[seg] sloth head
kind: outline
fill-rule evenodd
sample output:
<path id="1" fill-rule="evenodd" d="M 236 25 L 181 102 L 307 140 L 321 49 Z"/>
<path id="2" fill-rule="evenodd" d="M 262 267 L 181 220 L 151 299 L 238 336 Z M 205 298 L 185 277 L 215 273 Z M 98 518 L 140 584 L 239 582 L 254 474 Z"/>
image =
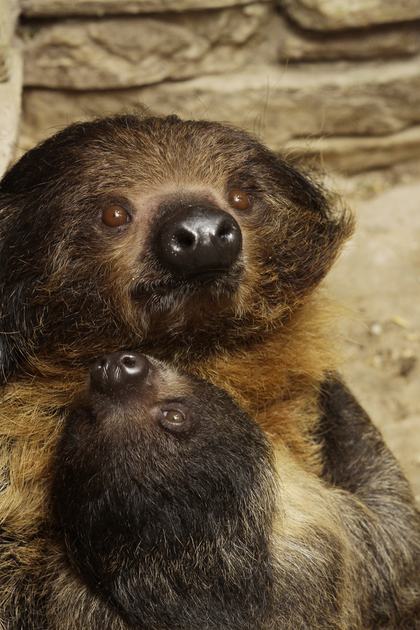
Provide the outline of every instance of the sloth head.
<path id="1" fill-rule="evenodd" d="M 101 358 L 93 365 L 89 383 L 68 418 L 57 457 L 57 474 L 54 492 L 68 556 L 75 569 L 90 586 L 105 597 L 129 622 L 139 627 L 179 628 L 262 627 L 263 619 L 270 614 L 272 571 L 270 539 L 275 513 L 276 487 L 271 448 L 260 428 L 221 390 L 205 382 L 175 371 L 166 365 L 135 352 L 118 352 Z"/>
<path id="2" fill-rule="evenodd" d="M 51 362 L 79 361 L 86 366 L 102 353 L 129 347 L 169 360 L 184 352 L 198 357 L 207 356 L 223 337 L 226 347 L 257 338 L 281 324 L 321 282 L 351 231 L 351 220 L 343 211 L 335 209 L 320 188 L 242 130 L 209 121 L 183 121 L 175 116 L 160 118 L 124 115 L 71 125 L 24 155 L 7 173 L 0 184 L 0 341 L 1 361 L 5 378 L 19 365 L 41 357 Z"/>

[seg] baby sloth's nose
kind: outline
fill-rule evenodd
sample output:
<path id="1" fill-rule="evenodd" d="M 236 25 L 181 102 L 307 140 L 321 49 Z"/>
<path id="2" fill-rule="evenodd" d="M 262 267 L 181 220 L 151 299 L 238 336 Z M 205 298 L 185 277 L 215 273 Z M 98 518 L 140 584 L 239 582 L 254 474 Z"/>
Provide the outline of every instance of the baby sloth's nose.
<path id="1" fill-rule="evenodd" d="M 135 352 L 120 351 L 103 356 L 98 359 L 93 365 L 90 376 L 92 388 L 102 393 L 115 394 L 131 388 L 138 387 L 145 381 L 149 372 L 150 364 L 147 358 L 143 355 Z"/>

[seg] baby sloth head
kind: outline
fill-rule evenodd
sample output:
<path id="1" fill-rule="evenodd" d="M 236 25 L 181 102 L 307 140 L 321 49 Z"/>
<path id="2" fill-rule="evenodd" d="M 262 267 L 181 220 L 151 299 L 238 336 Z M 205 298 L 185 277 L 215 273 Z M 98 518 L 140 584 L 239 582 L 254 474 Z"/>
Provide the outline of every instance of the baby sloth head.
<path id="1" fill-rule="evenodd" d="M 136 352 L 117 352 L 98 359 L 92 368 L 89 383 L 69 417 L 64 430 L 58 456 L 55 492 L 68 555 L 75 569 L 89 585 L 136 627 L 169 629 L 184 628 L 261 628 L 270 615 L 273 565 L 270 552 L 270 534 L 275 513 L 276 484 L 270 445 L 258 425 L 220 389 Z"/>

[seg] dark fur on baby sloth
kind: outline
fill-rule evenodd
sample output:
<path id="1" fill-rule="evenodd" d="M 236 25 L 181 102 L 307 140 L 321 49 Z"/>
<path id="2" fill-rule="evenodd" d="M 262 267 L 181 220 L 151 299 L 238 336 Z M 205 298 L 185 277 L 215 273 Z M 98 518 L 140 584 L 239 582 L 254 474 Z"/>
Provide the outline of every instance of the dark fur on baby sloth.
<path id="1" fill-rule="evenodd" d="M 140 354 L 121 352 L 102 357 L 92 368 L 90 387 L 81 397 L 65 428 L 58 456 L 55 493 L 70 559 L 75 568 L 100 595 L 134 627 L 167 629 L 186 628 L 262 628 L 273 616 L 272 603 L 273 572 L 269 536 L 275 514 L 276 485 L 273 453 L 260 428 L 225 393 L 211 385 L 179 373 Z"/>
<path id="2" fill-rule="evenodd" d="M 79 628 L 107 627 L 170 630 L 304 629 L 352 629 L 377 627 L 379 607 L 383 615 L 392 609 L 396 582 L 388 564 L 388 540 L 381 526 L 384 505 L 376 476 L 387 469 L 389 482 L 401 485 L 398 468 L 369 421 L 355 408 L 359 416 L 358 427 L 349 431 L 345 418 L 336 417 L 334 452 L 339 452 L 341 469 L 350 472 L 355 456 L 362 457 L 357 474 L 364 477 L 363 491 L 347 492 L 319 483 L 315 476 L 303 472 L 287 452 L 276 452 L 257 424 L 222 390 L 145 356 L 130 352 L 118 352 L 99 359 L 92 368 L 90 383 L 80 397 L 67 421 L 58 451 L 54 493 L 67 550 L 74 572 L 68 573 L 64 590 L 52 581 L 50 597 L 60 629 L 71 618 Z M 330 383 L 325 389 L 331 404 L 340 407 L 349 394 Z M 411 628 L 410 620 L 399 614 L 394 617 L 398 625 L 385 627 Z M 386 592 L 388 611 L 382 605 Z M 333 417 L 338 409 L 328 408 Z"/>
<path id="3" fill-rule="evenodd" d="M 12 628 L 44 628 L 34 617 L 52 609 L 73 579 L 56 527 L 52 484 L 55 455 L 63 424 L 95 358 L 122 349 L 135 349 L 172 364 L 225 389 L 264 430 L 275 448 L 277 469 L 282 486 L 280 512 L 296 545 L 286 553 L 289 562 L 306 571 L 300 548 L 315 550 L 310 558 L 323 589 L 324 555 L 315 551 L 324 527 L 364 551 L 355 561 L 371 568 L 356 580 L 336 579 L 361 591 L 344 597 L 354 628 L 398 628 L 401 621 L 418 619 L 420 534 L 418 519 L 406 482 L 390 457 L 381 457 L 377 439 L 372 445 L 375 461 L 367 448 L 372 430 L 361 410 L 335 377 L 336 354 L 330 337 L 332 310 L 318 287 L 352 230 L 352 218 L 329 199 L 319 187 L 243 131 L 213 122 L 123 115 L 70 126 L 23 156 L 0 182 L 0 344 L 3 396 L 0 412 L 0 507 L 1 529 L 0 564 L 0 621 Z M 353 519 L 354 511 L 347 512 L 348 492 L 369 500 L 350 540 L 342 530 L 342 519 Z M 77 629 L 74 607 L 48 624 L 48 629 Z M 97 615 L 103 601 L 76 596 L 66 599 Z M 55 576 L 56 594 L 39 593 L 38 585 L 48 576 Z M 365 596 L 359 627 L 352 602 Z M 328 508 L 322 511 L 313 496 L 323 497 L 329 483 Z M 346 627 L 331 616 L 330 627 Z M 118 614 L 109 627 L 120 628 Z"/>

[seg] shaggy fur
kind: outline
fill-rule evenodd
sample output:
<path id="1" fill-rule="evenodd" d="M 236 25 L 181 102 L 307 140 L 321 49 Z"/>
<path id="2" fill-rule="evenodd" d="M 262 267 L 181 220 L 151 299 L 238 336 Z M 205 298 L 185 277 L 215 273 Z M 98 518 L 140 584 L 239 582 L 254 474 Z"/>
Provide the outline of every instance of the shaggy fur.
<path id="1" fill-rule="evenodd" d="M 1 353 L 4 378 L 9 379 L 18 369 L 20 383 L 25 376 L 53 376 L 57 385 L 66 379 L 66 401 L 78 368 L 85 370 L 98 355 L 122 348 L 139 348 L 222 385 L 270 432 L 290 444 L 308 465 L 314 450 L 311 432 L 319 381 L 332 364 L 328 330 L 322 330 L 326 318 L 324 301 L 314 291 L 329 269 L 353 227 L 350 216 L 334 209 L 316 186 L 240 130 L 208 122 L 183 122 L 175 117 L 142 119 L 132 115 L 71 126 L 25 155 L 4 178 L 0 190 L 2 247 L 0 253 L 1 323 Z M 206 283 L 177 277 L 159 264 L 152 239 L 160 222 L 175 212 L 178 206 L 199 205 L 208 201 L 236 218 L 242 233 L 243 248 L 231 270 Z M 116 203 L 126 209 L 130 220 L 121 227 L 111 228 L 102 223 L 102 211 Z M 247 194 L 250 204 L 247 210 L 236 210 L 227 199 L 232 188 Z"/>
<path id="2" fill-rule="evenodd" d="M 53 493 L 59 518 L 53 536 L 61 557 L 47 549 L 45 563 L 49 570 L 40 573 L 31 603 L 23 604 L 22 627 L 71 629 L 82 628 L 189 630 L 336 629 L 415 628 L 418 608 L 419 537 L 413 539 L 410 550 L 397 542 L 420 524 L 399 469 L 367 417 L 339 382 L 331 380 L 324 384 L 322 398 L 327 419 L 324 428 L 329 433 L 324 448 L 340 455 L 339 473 L 344 486 L 349 480 L 349 490 L 340 490 L 303 471 L 286 449 L 274 449 L 260 428 L 222 389 L 137 354 L 120 352 L 100 359 L 101 382 L 94 378 L 98 363 L 92 369 L 92 380 L 81 395 L 68 418 L 59 444 Z M 405 520 L 387 531 L 382 525 L 405 503 Z M 142 371 L 135 378 L 122 374 L 125 360 L 142 362 Z M 182 415 L 182 422 L 168 422 L 168 412 Z"/>
<path id="3" fill-rule="evenodd" d="M 330 310 L 318 287 L 352 230 L 351 216 L 335 207 L 317 186 L 241 130 L 210 122 L 184 122 L 175 117 L 149 118 L 127 115 L 70 126 L 31 151 L 9 170 L 0 184 L 0 352 L 4 389 L 0 415 L 0 511 L 2 532 L 0 556 L 0 607 L 15 621 L 32 597 L 32 583 L 63 559 L 53 531 L 52 471 L 57 444 L 66 416 L 96 356 L 126 348 L 141 350 L 222 387 L 259 423 L 278 450 L 278 468 L 292 505 L 284 504 L 297 533 L 312 540 L 318 529 L 303 526 L 317 518 L 316 499 L 307 496 L 322 494 L 321 475 L 331 484 L 347 486 L 349 475 L 357 491 L 363 492 L 365 460 L 357 455 L 345 476 L 324 431 L 335 437 L 337 414 L 352 423 L 354 403 L 349 395 L 340 397 L 335 413 L 335 392 L 321 385 L 337 366 L 331 337 Z M 385 457 L 377 460 L 384 483 L 379 499 L 386 505 L 383 487 L 392 499 L 392 513 L 384 508 L 379 524 L 388 543 L 387 565 L 395 583 L 394 612 L 388 612 L 388 590 L 374 602 L 376 626 L 395 628 L 395 615 L 413 615 L 415 598 L 406 596 L 404 589 L 418 590 L 419 578 L 413 579 L 413 567 L 417 567 L 419 529 L 404 481 Z M 227 216 L 238 247 L 230 263 L 199 277 L 162 263 L 161 240 L 172 220 L 194 208 Z M 362 527 L 366 537 L 378 540 L 377 517 L 368 513 Z M 108 219 L 108 209 L 118 207 L 126 219 L 113 225 Z M 67 570 L 62 562 L 59 577 L 66 593 Z M 302 505 L 293 503 L 293 491 L 305 484 L 309 490 L 296 492 Z M 12 620 L 11 627 L 38 627 L 35 620 L 23 626 Z M 244 203 L 236 201 L 231 192 L 238 191 Z M 79 592 L 77 602 L 85 601 Z"/>

